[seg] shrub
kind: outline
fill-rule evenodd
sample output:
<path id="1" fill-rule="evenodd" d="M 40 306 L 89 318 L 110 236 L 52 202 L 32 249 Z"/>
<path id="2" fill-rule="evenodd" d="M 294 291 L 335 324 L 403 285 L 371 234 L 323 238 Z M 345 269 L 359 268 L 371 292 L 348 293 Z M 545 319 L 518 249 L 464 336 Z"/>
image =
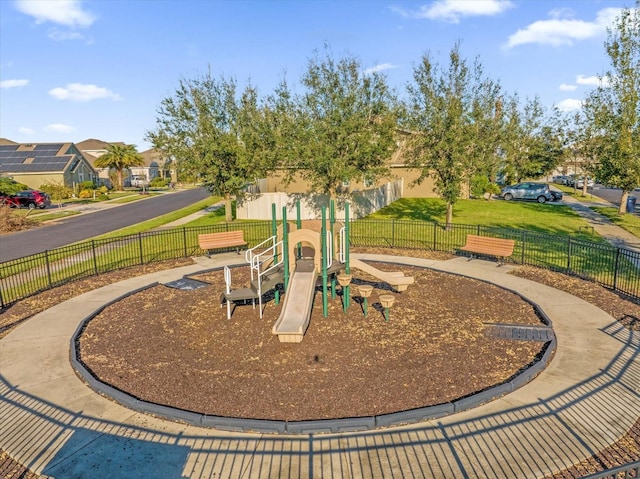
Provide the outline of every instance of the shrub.
<path id="1" fill-rule="evenodd" d="M 487 176 L 483 175 L 477 175 L 472 178 L 470 186 L 471 195 L 477 198 L 481 198 L 490 199 L 492 194 L 500 194 L 500 187 L 496 184 L 491 182 Z"/>
<path id="2" fill-rule="evenodd" d="M 12 179 L 7 177 L 0 177 L 0 194 L 5 195 L 12 195 L 20 191 L 28 189 L 28 186 L 23 184 L 19 183 Z"/>
<path id="3" fill-rule="evenodd" d="M 78 196 L 79 198 L 84 199 L 93 198 L 94 196 L 94 190 L 90 189 L 84 189 L 82 190 L 81 190 Z"/>
<path id="4" fill-rule="evenodd" d="M 81 192 L 84 190 L 92 190 L 96 189 L 96 186 L 93 181 L 85 181 L 78 184 L 78 188 Z"/>
<path id="5" fill-rule="evenodd" d="M 158 188 L 159 187 L 165 187 L 169 184 L 169 179 L 158 177 L 156 177 L 152 179 L 150 183 L 150 187 Z"/>
<path id="6" fill-rule="evenodd" d="M 61 182 L 53 182 L 49 183 L 46 183 L 40 186 L 40 190 L 45 192 L 49 194 L 52 200 L 53 200 L 59 204 L 65 199 L 70 198 L 72 194 L 72 190 Z"/>

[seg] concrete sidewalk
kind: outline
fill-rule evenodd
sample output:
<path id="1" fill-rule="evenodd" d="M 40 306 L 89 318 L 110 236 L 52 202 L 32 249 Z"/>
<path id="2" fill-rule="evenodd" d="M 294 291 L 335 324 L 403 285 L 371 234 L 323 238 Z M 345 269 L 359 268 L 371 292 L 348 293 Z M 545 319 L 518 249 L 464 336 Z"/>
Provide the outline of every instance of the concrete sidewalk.
<path id="1" fill-rule="evenodd" d="M 610 243 L 615 246 L 640 251 L 640 238 L 620 227 L 615 225 L 606 217 L 594 211 L 591 207 L 596 206 L 606 206 L 616 208 L 619 206 L 599 199 L 595 202 L 581 201 L 565 194 L 563 201 L 583 218 L 587 221 L 588 226 L 592 227 L 595 232 L 599 234 Z"/>
<path id="2" fill-rule="evenodd" d="M 353 255 L 361 259 L 385 259 L 481 279 L 514 290 L 540 306 L 551 320 L 558 343 L 556 354 L 547 369 L 531 382 L 512 393 L 471 410 L 422 423 L 358 433 L 287 436 L 229 432 L 189 426 L 131 411 L 93 392 L 76 375 L 69 363 L 70 338 L 84 318 L 125 293 L 155 282 L 165 283 L 202 270 L 239 261 L 234 253 L 197 258 L 197 264 L 122 281 L 78 296 L 33 317 L 0 341 L 0 444 L 12 457 L 34 471 L 54 478 L 209 478 L 234 477 L 371 478 L 394 477 L 537 478 L 571 466 L 616 441 L 640 416 L 640 334 L 622 328 L 613 318 L 587 302 L 543 285 L 507 274 L 511 266 L 496 267 L 495 263 L 463 258 L 441 261 L 371 255 Z"/>

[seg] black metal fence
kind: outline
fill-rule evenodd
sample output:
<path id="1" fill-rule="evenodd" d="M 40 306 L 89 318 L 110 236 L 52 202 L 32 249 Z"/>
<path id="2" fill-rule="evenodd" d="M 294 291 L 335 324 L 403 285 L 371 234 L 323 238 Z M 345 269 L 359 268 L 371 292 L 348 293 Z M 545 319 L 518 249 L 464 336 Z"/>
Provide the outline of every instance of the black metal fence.
<path id="1" fill-rule="evenodd" d="M 523 230 L 471 225 L 459 225 L 400 220 L 358 220 L 351 223 L 350 244 L 355 247 L 373 247 L 430 250 L 457 254 L 469 234 L 515 239 L 514 255 L 506 261 L 549 269 L 591 280 L 631 298 L 640 299 L 640 252 L 564 235 L 553 235 Z M 271 224 L 268 220 L 196 227 L 185 227 L 153 231 L 101 240 L 92 240 L 0 263 L 0 311 L 17 301 L 51 288 L 79 279 L 128 267 L 143 265 L 159 261 L 205 254 L 198 246 L 198 234 L 241 229 L 250 247 L 258 244 L 271 235 Z"/>

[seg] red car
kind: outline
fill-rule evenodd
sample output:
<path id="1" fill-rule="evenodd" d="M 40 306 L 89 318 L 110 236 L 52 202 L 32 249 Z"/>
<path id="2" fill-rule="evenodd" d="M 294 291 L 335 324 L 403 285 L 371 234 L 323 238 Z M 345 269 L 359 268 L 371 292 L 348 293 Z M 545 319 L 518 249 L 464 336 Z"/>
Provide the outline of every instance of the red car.
<path id="1" fill-rule="evenodd" d="M 26 207 L 30 209 L 40 208 L 43 209 L 51 205 L 51 201 L 50 197 L 47 193 L 37 190 L 26 190 L 18 192 L 14 195 L 0 197 L 0 202 L 9 206 L 19 208 Z"/>

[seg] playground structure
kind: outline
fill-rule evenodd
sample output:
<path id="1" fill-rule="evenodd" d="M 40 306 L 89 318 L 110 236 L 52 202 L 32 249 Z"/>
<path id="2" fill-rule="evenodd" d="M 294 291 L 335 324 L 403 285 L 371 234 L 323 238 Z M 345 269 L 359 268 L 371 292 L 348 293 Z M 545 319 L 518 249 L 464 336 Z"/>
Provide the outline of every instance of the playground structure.
<path id="1" fill-rule="evenodd" d="M 271 331 L 281 342 L 301 342 L 308 327 L 316 293 L 316 286 L 320 280 L 322 294 L 323 316 L 328 316 L 328 295 L 336 297 L 336 282 L 341 283 L 343 298 L 343 308 L 348 308 L 350 301 L 351 266 L 361 270 L 387 283 L 401 293 L 414 281 L 413 277 L 405 276 L 403 272 L 384 272 L 362 261 L 350 258 L 349 251 L 350 236 L 349 203 L 345 203 L 345 220 L 344 225 L 335 220 L 335 207 L 332 199 L 330 204 L 329 225 L 327 229 L 326 208 L 322 208 L 322 218 L 319 232 L 312 227 L 302 228 L 299 202 L 297 206 L 298 216 L 296 222 L 287 222 L 285 207 L 282 211 L 281 226 L 277 225 L 276 206 L 272 204 L 272 236 L 245 252 L 245 261 L 250 264 L 251 278 L 251 287 L 231 290 L 231 271 L 226 265 L 224 271 L 226 288 L 220 305 L 227 304 L 227 319 L 232 317 L 231 303 L 251 300 L 254 306 L 258 300 L 260 319 L 263 315 L 263 298 L 266 292 L 273 291 L 275 304 L 279 304 L 281 288 L 285 295 L 281 312 Z"/>

